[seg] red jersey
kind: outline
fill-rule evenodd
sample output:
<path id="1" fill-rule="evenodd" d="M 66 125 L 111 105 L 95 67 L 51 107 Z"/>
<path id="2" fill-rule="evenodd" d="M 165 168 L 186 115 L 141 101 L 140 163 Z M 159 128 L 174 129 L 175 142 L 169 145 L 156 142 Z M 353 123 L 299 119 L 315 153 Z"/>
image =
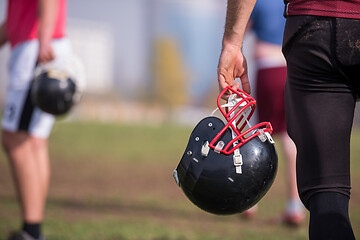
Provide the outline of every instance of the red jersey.
<path id="1" fill-rule="evenodd" d="M 38 35 L 39 18 L 37 13 L 38 11 L 38 0 L 8 0 L 7 16 L 6 25 L 8 38 L 12 47 L 22 42 L 33 39 L 37 39 Z M 66 0 L 59 0 L 59 3 L 57 17 L 53 33 L 52 38 L 61 38 L 65 36 L 66 12 Z"/>
<path id="2" fill-rule="evenodd" d="M 311 15 L 331 17 L 352 18 L 356 19 L 360 19 L 360 0 L 288 0 L 287 15 Z"/>

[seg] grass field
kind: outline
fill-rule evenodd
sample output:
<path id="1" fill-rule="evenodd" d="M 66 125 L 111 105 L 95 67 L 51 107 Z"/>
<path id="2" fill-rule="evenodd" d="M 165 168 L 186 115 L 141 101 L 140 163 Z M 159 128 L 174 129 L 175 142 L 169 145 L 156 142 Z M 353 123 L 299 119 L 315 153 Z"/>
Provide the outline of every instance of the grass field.
<path id="1" fill-rule="evenodd" d="M 307 228 L 308 220 L 298 229 L 272 223 L 271 219 L 279 215 L 285 203 L 285 184 L 283 160 L 279 146 L 279 171 L 274 184 L 268 193 L 260 202 L 258 215 L 253 220 L 245 220 L 238 216 L 216 216 L 203 212 L 189 202 L 172 178 L 172 172 L 178 163 L 186 145 L 191 128 L 171 125 L 155 126 L 106 124 L 91 122 L 64 122 L 56 123 L 51 139 L 52 179 L 44 227 L 44 232 L 49 240 L 197 240 L 271 239 L 307 239 Z M 2 152 L 0 152 L 0 240 L 4 240 L 11 230 L 19 228 L 19 211 L 16 201 L 7 162 Z M 350 213 L 356 236 L 360 239 L 360 147 L 360 131 L 355 130 L 352 137 L 352 182 L 353 186 Z"/>

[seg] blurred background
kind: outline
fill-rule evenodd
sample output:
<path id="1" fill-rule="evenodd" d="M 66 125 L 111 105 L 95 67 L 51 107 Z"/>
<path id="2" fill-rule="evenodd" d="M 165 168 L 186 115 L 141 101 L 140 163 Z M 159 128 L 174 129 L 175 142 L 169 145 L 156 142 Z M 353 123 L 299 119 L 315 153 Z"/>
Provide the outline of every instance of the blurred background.
<path id="1" fill-rule="evenodd" d="M 168 121 L 172 121 L 183 124 L 192 125 L 210 113 L 216 106 L 216 98 L 218 93 L 217 76 L 216 72 L 225 20 L 226 6 L 226 1 L 220 0 L 104 0 L 100 2 L 96 0 L 77 0 L 70 0 L 68 4 L 68 13 L 67 32 L 75 53 L 84 65 L 86 76 L 86 89 L 82 102 L 67 119 L 92 119 L 104 121 L 162 123 Z M 7 82 L 7 64 L 11 48 L 8 45 L 0 49 L 0 110 L 3 110 L 5 90 Z M 249 32 L 245 37 L 244 52 L 247 57 L 252 88 L 255 89 L 254 76 L 255 70 L 252 61 L 252 44 L 255 39 L 253 33 Z M 6 13 L 6 0 L 0 0 L 0 21 L 4 20 Z"/>
<path id="2" fill-rule="evenodd" d="M 83 63 L 86 73 L 87 86 L 82 105 L 73 113 L 71 117 L 84 118 L 98 118 L 104 121 L 142 121 L 139 114 L 120 114 L 114 110 L 114 106 L 123 112 L 139 110 L 145 111 L 146 121 L 160 122 L 170 120 L 183 121 L 193 123 L 209 113 L 203 109 L 208 107 L 215 108 L 215 99 L 218 92 L 216 71 L 217 63 L 221 48 L 221 42 L 225 17 L 226 1 L 218 0 L 120 0 L 105 0 L 100 2 L 96 0 L 87 0 L 85 5 L 85 1 L 74 0 L 68 2 L 68 14 L 67 31 L 75 53 Z M 0 50 L 0 106 L 3 106 L 4 95 L 7 79 L 6 67 L 10 50 L 7 46 Z M 0 18 L 1 22 L 6 16 L 6 0 L 0 0 Z"/>

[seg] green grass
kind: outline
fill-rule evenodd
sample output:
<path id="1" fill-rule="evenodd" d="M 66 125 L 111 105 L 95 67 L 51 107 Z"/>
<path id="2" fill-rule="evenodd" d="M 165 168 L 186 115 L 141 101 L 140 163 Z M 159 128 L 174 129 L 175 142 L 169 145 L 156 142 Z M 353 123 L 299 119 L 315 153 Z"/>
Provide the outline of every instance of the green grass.
<path id="1" fill-rule="evenodd" d="M 253 220 L 247 221 L 237 216 L 217 216 L 206 213 L 191 204 L 174 182 L 171 175 L 185 149 L 191 128 L 172 125 L 154 126 L 107 124 L 92 122 L 64 122 L 56 124 L 50 139 L 52 179 L 44 225 L 44 232 L 49 240 L 86 240 L 90 239 L 109 240 L 224 240 L 247 239 L 252 240 L 307 239 L 307 222 L 297 229 L 271 223 L 269 219 L 280 214 L 285 204 L 285 174 L 283 170 L 283 160 L 280 154 L 278 175 L 273 186 L 259 204 L 259 213 Z M 8 165 L 2 152 L 0 152 L 0 240 L 4 240 L 8 233 L 20 226 L 18 205 L 15 198 Z M 355 130 L 352 139 L 352 180 L 353 188 L 350 212 L 356 236 L 360 237 L 360 157 L 360 132 Z"/>
<path id="2" fill-rule="evenodd" d="M 191 130 L 185 127 L 181 127 L 169 125 L 159 127 L 139 125 L 122 125 L 85 122 L 83 123 L 60 123 L 55 126 L 51 139 L 51 150 L 54 156 L 58 155 L 64 158 L 72 161 L 83 160 L 84 157 L 92 156 L 93 159 L 100 159 L 106 161 L 117 161 L 120 156 L 122 161 L 141 162 L 147 162 L 156 161 L 157 163 L 164 162 L 169 162 L 169 156 L 182 154 L 184 142 Z"/>

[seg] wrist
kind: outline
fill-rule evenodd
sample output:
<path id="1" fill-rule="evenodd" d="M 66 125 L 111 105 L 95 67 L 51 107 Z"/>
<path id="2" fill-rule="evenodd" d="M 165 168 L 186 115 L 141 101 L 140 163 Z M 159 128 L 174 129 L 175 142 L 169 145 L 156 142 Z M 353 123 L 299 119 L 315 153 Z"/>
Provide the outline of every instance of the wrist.
<path id="1" fill-rule="evenodd" d="M 237 51 L 241 51 L 242 45 L 242 39 L 238 38 L 228 38 L 224 37 L 222 43 L 222 48 L 224 52 L 224 50 Z"/>
<path id="2" fill-rule="evenodd" d="M 243 35 L 240 34 L 235 31 L 231 30 L 226 30 L 223 37 L 222 43 L 223 47 L 228 46 L 236 47 L 241 48 L 243 40 Z"/>
<path id="3" fill-rule="evenodd" d="M 51 36 L 43 35 L 39 34 L 38 38 L 39 42 L 39 44 L 44 45 L 52 44 L 51 43 L 52 39 Z"/>

